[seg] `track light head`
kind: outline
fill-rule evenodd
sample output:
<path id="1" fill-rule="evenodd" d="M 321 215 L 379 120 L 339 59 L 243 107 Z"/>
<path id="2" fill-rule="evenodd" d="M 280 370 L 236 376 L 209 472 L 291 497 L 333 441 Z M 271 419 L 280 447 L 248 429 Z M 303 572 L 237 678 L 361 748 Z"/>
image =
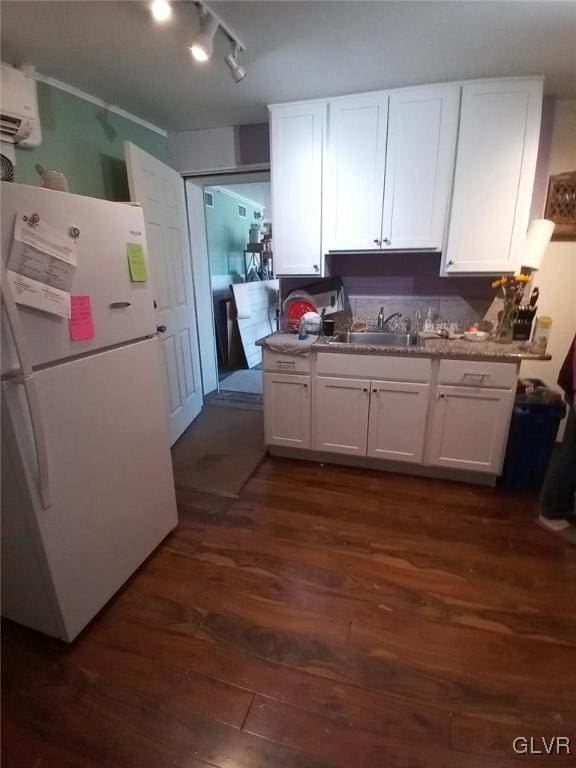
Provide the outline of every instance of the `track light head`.
<path id="1" fill-rule="evenodd" d="M 225 58 L 225 62 L 229 69 L 235 82 L 238 83 L 242 81 L 246 75 L 246 70 L 238 63 L 238 55 L 241 49 L 235 44 L 232 49 Z"/>
<path id="2" fill-rule="evenodd" d="M 219 26 L 218 20 L 211 14 L 207 12 L 203 19 L 200 33 L 194 39 L 189 47 L 192 55 L 196 61 L 202 63 L 208 61 L 211 57 L 213 50 L 213 43 L 214 37 Z"/>
<path id="3" fill-rule="evenodd" d="M 170 2 L 167 0 L 153 0 L 150 5 L 150 11 L 155 21 L 160 23 L 168 21 L 172 16 L 172 8 Z"/>

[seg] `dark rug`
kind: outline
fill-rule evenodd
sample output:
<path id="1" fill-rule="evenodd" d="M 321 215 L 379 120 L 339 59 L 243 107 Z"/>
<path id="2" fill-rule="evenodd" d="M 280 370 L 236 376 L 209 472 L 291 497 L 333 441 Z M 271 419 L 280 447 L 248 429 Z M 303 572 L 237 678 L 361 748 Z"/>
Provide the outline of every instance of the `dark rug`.
<path id="1" fill-rule="evenodd" d="M 176 488 L 189 489 L 235 498 L 265 455 L 262 408 L 217 407 L 223 403 L 214 404 L 212 400 L 207 400 L 202 412 L 184 433 L 172 448 L 172 456 Z"/>

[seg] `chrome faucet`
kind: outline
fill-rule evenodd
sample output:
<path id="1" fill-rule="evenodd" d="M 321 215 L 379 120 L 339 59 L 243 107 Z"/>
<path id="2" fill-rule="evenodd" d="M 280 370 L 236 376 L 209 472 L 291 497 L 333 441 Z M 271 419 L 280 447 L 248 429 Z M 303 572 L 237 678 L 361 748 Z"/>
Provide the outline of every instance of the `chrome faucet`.
<path id="1" fill-rule="evenodd" d="M 381 307 L 378 317 L 377 324 L 377 330 L 382 331 L 384 330 L 388 322 L 395 317 L 402 317 L 402 312 L 397 312 L 393 313 L 384 319 L 383 312 L 385 308 Z"/>

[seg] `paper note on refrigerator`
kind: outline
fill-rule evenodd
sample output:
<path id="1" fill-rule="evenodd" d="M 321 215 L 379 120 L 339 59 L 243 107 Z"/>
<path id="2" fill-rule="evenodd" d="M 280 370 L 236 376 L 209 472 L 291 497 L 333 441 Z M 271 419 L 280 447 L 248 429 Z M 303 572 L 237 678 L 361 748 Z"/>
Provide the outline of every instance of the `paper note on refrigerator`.
<path id="1" fill-rule="evenodd" d="M 147 268 L 143 245 L 139 243 L 128 242 L 126 245 L 131 281 L 134 282 L 146 282 L 148 278 Z"/>
<path id="2" fill-rule="evenodd" d="M 91 300 L 89 295 L 71 295 L 71 315 L 69 323 L 70 329 L 70 336 L 72 341 L 78 341 L 89 340 L 95 337 L 95 331 L 91 308 Z"/>
<path id="3" fill-rule="evenodd" d="M 39 219 L 38 215 L 18 212 L 16 218 L 13 243 L 7 268 L 35 281 L 63 291 L 70 291 L 77 268 L 77 243 L 68 233 L 64 234 Z"/>
<path id="4" fill-rule="evenodd" d="M 70 295 L 66 292 L 37 281 L 7 269 L 6 273 L 15 303 L 26 306 L 64 318 L 70 318 L 71 308 Z"/>

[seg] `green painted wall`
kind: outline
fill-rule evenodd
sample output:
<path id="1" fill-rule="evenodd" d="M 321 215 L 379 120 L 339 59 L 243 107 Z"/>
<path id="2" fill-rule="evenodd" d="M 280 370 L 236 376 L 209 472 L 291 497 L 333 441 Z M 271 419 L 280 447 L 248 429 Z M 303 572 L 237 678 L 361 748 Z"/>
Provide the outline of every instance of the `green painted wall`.
<path id="1" fill-rule="evenodd" d="M 115 114 L 107 112 L 104 108 L 47 84 L 38 82 L 38 95 L 42 132 L 42 144 L 33 150 L 16 149 L 15 178 L 17 182 L 39 186 L 42 182 L 34 167 L 38 163 L 46 169 L 61 170 L 68 178 L 70 192 L 115 201 L 129 201 L 128 186 L 123 146 L 125 140 L 130 141 L 166 163 L 168 159 L 167 139 L 159 134 Z"/>
<path id="2" fill-rule="evenodd" d="M 254 216 L 255 211 L 262 211 L 259 207 L 252 206 L 217 189 L 209 187 L 205 189 L 213 194 L 214 207 L 206 206 L 206 222 L 208 247 L 211 275 L 239 275 L 244 276 L 243 251 L 249 239 L 249 233 L 250 225 L 257 221 Z M 246 206 L 247 212 L 247 218 L 241 218 L 238 214 L 238 204 Z"/>

